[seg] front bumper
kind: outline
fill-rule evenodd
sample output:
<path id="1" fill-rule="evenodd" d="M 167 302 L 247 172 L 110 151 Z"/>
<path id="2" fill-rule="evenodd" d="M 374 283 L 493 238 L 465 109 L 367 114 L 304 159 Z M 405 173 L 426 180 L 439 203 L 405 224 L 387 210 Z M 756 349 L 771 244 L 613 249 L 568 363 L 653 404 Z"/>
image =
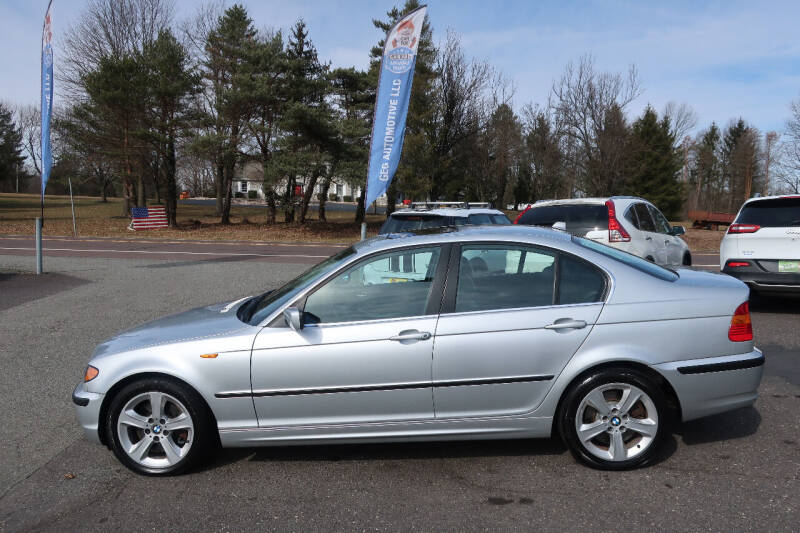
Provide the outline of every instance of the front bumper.
<path id="1" fill-rule="evenodd" d="M 722 272 L 732 276 L 747 284 L 752 289 L 759 292 L 771 292 L 800 293 L 800 273 L 778 272 L 778 260 L 764 260 L 747 258 L 747 259 L 731 259 L 727 261 L 744 261 L 749 262 L 750 266 L 731 268 L 723 264 Z"/>
<path id="2" fill-rule="evenodd" d="M 77 385 L 72 394 L 72 400 L 75 407 L 77 418 L 79 423 L 83 429 L 86 436 L 89 440 L 98 444 L 102 443 L 98 430 L 99 426 L 99 422 L 100 412 L 104 395 L 86 391 L 84 383 L 82 382 Z"/>
<path id="3" fill-rule="evenodd" d="M 763 374 L 764 357 L 761 351 L 754 348 L 752 352 L 733 355 L 672 362 L 655 365 L 656 369 L 668 380 L 677 394 L 681 407 L 683 422 L 736 409 L 753 405 L 758 396 L 757 390 Z"/>

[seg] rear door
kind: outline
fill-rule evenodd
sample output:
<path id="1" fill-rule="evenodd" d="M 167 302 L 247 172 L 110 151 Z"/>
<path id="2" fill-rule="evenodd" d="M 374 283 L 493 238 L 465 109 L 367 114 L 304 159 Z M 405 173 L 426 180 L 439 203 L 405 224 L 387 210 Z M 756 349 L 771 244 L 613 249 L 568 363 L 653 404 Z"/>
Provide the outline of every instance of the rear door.
<path id="1" fill-rule="evenodd" d="M 739 257 L 744 258 L 763 259 L 772 261 L 761 266 L 767 270 L 779 272 L 779 260 L 800 260 L 800 196 L 788 196 L 779 198 L 773 198 L 751 201 L 744 205 L 737 217 L 735 224 L 741 224 L 758 226 L 757 231 L 729 235 L 728 238 L 735 235 L 738 242 Z"/>
<path id="2" fill-rule="evenodd" d="M 607 283 L 605 275 L 592 265 L 578 258 L 549 249 L 510 243 L 476 243 L 463 245 L 451 255 L 446 292 L 436 332 L 433 361 L 434 414 L 438 418 L 457 418 L 519 414 L 531 411 L 539 405 L 557 376 L 587 336 L 601 311 Z"/>

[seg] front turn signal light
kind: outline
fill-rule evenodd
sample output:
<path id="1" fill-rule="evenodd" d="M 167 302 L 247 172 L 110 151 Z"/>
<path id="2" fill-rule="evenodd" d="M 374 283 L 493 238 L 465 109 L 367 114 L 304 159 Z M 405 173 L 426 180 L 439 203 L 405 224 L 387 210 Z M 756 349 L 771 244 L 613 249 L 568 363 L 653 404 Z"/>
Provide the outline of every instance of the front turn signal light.
<path id="1" fill-rule="evenodd" d="M 96 378 L 99 373 L 98 369 L 90 365 L 86 367 L 86 369 L 84 377 L 84 382 L 88 382 Z"/>

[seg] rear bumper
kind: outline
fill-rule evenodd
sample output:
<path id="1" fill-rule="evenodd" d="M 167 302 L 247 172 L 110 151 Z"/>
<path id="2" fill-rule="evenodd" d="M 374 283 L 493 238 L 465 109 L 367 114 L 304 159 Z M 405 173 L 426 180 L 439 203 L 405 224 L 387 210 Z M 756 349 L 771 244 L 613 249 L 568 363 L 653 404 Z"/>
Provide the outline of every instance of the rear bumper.
<path id="1" fill-rule="evenodd" d="M 759 265 L 767 262 L 764 260 L 756 260 L 748 258 L 740 261 L 746 261 L 751 263 L 752 266 L 732 268 L 726 266 L 727 262 L 722 266 L 722 272 L 732 276 L 747 284 L 752 289 L 759 292 L 789 292 L 800 293 L 800 273 L 792 273 L 769 271 Z M 777 263 L 771 260 L 770 263 Z"/>
<path id="2" fill-rule="evenodd" d="M 72 400 L 75 407 L 77 418 L 80 425 L 83 429 L 86 436 L 89 440 L 98 444 L 102 443 L 98 432 L 100 411 L 104 395 L 86 391 L 83 383 L 79 383 L 74 390 L 72 394 Z"/>
<path id="3" fill-rule="evenodd" d="M 758 397 L 757 390 L 763 374 L 764 356 L 760 350 L 754 348 L 752 352 L 743 354 L 672 362 L 655 365 L 656 369 L 670 382 L 678 397 L 681 407 L 683 422 L 752 405 Z"/>

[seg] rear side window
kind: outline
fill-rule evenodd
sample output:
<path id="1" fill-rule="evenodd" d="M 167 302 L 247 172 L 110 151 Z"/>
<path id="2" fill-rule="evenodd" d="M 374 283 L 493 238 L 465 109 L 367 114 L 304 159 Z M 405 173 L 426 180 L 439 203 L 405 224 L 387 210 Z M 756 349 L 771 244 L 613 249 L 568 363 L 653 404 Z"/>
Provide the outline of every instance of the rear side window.
<path id="1" fill-rule="evenodd" d="M 452 221 L 451 217 L 446 217 L 439 215 L 419 214 L 421 215 L 408 215 L 390 216 L 381 229 L 380 234 L 412 232 L 414 231 L 451 225 Z"/>
<path id="2" fill-rule="evenodd" d="M 788 197 L 781 198 L 758 200 L 747 203 L 742 209 L 735 223 L 746 224 L 752 224 L 764 227 L 781 227 L 800 226 L 800 197 Z"/>
<path id="3" fill-rule="evenodd" d="M 468 217 L 468 224 L 477 225 L 488 224 L 492 224 L 492 220 L 488 214 L 469 214 Z"/>
<path id="4" fill-rule="evenodd" d="M 455 312 L 464 312 L 544 306 L 553 305 L 555 271 L 555 254 L 533 248 L 521 246 L 491 245 L 471 245 L 462 247 L 459 268 L 459 275 L 456 293 Z"/>
<path id="5" fill-rule="evenodd" d="M 639 223 L 638 229 L 650 232 L 656 232 L 656 228 L 650 213 L 646 204 L 640 202 L 635 204 L 632 208 L 636 213 Z"/>
<path id="6" fill-rule="evenodd" d="M 573 236 L 572 241 L 579 245 L 604 255 L 610 258 L 662 280 L 672 282 L 680 278 L 677 273 L 657 265 L 639 257 L 609 246 L 604 245 L 592 240 Z"/>
<path id="7" fill-rule="evenodd" d="M 585 262 L 562 253 L 559 259 L 558 304 L 564 305 L 569 304 L 589 303 L 602 301 L 606 286 L 606 278 L 598 269 Z"/>
<path id="8" fill-rule="evenodd" d="M 520 218 L 517 224 L 543 226 L 550 227 L 557 222 L 565 222 L 567 232 L 584 235 L 589 231 L 608 228 L 608 210 L 604 204 L 567 204 L 536 207 L 530 207 Z"/>
<path id="9" fill-rule="evenodd" d="M 511 222 L 506 215 L 502 214 L 493 214 L 489 215 L 491 219 L 493 224 L 500 225 L 510 225 Z"/>

